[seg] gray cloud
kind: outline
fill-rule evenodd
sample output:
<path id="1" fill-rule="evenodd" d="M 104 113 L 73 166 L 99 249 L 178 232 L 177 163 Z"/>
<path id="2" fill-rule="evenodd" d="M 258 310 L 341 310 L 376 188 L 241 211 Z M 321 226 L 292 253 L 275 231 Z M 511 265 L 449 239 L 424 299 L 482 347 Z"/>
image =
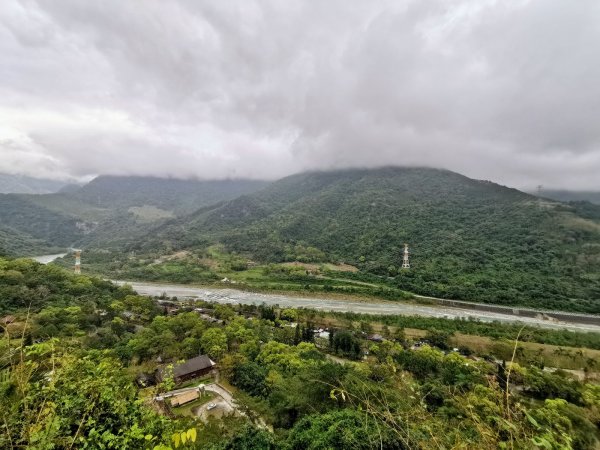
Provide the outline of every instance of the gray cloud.
<path id="1" fill-rule="evenodd" d="M 82 2 L 78 0 L 30 1 L 6 0 L 0 9 L 0 171 L 50 177 L 83 177 L 98 173 L 217 177 L 275 178 L 305 169 L 393 164 L 445 167 L 472 176 L 526 188 L 540 184 L 554 187 L 600 189 L 600 82 L 600 26 L 600 4 L 595 0 L 574 2 L 530 1 L 404 1 L 353 2 L 333 0 L 327 2 L 285 1 L 124 1 Z"/>

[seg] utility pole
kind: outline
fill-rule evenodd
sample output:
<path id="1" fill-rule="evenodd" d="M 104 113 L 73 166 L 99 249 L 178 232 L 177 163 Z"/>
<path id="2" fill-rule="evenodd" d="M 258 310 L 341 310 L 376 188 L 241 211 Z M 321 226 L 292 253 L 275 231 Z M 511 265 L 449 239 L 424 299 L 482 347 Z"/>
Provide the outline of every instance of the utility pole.
<path id="1" fill-rule="evenodd" d="M 402 268 L 405 269 L 409 269 L 410 267 L 409 254 L 408 245 L 406 242 L 404 245 L 403 259 L 402 264 Z"/>
<path id="2" fill-rule="evenodd" d="M 81 250 L 75 250 L 74 255 L 75 253 L 75 260 L 74 273 L 77 274 L 81 274 Z"/>

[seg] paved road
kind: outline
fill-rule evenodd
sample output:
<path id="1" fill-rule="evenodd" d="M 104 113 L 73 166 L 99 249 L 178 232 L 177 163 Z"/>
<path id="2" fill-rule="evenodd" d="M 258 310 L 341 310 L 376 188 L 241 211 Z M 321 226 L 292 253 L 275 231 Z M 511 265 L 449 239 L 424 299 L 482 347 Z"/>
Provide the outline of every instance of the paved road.
<path id="1" fill-rule="evenodd" d="M 115 281 L 119 284 L 128 284 L 141 295 L 159 296 L 163 294 L 180 298 L 196 298 L 219 303 L 240 304 L 257 304 L 278 305 L 284 307 L 302 307 L 320 310 L 389 315 L 412 315 L 453 319 L 457 317 L 464 318 L 472 318 L 488 322 L 495 321 L 515 323 L 514 322 L 554 329 L 566 329 L 574 331 L 589 331 L 600 332 L 600 326 L 591 324 L 581 324 L 556 321 L 550 321 L 538 318 L 520 317 L 499 313 L 451 307 L 423 305 L 403 302 L 342 300 L 319 298 L 300 297 L 289 295 L 256 293 L 231 289 L 225 289 L 158 283 Z"/>

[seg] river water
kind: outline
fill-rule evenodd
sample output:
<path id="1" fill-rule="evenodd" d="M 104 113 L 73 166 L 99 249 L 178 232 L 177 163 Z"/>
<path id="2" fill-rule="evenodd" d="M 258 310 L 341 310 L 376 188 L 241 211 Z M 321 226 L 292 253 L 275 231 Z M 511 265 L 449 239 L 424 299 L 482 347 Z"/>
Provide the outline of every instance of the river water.
<path id="1" fill-rule="evenodd" d="M 171 297 L 175 296 L 179 298 L 193 298 L 220 303 L 237 304 L 258 304 L 277 305 L 284 307 L 309 308 L 319 310 L 388 315 L 411 315 L 452 319 L 456 318 L 475 319 L 486 322 L 496 321 L 510 323 L 520 323 L 554 329 L 566 329 L 574 331 L 591 331 L 600 332 L 600 326 L 589 324 L 583 324 L 552 321 L 531 317 L 518 317 L 507 314 L 451 307 L 423 305 L 413 303 L 396 301 L 366 301 L 304 297 L 289 295 L 257 293 L 232 289 L 225 289 L 187 286 L 171 284 L 157 283 L 115 281 L 119 285 L 128 284 L 141 295 L 158 296 L 165 294 Z"/>
<path id="2" fill-rule="evenodd" d="M 510 323 L 519 323 L 553 329 L 567 329 L 573 331 L 589 331 L 600 332 L 600 326 L 591 324 L 583 324 L 567 322 L 551 321 L 533 317 L 517 317 L 507 314 L 436 305 L 422 305 L 413 303 L 396 301 L 365 301 L 296 296 L 290 295 L 257 293 L 232 289 L 225 289 L 161 283 L 130 282 L 114 280 L 119 285 L 128 284 L 141 295 L 158 296 L 165 294 L 171 297 L 175 296 L 181 298 L 195 298 L 219 303 L 236 304 L 262 304 L 330 311 L 388 315 L 411 315 L 452 319 L 456 318 L 475 319 L 486 322 L 496 321 Z M 43 264 L 47 264 L 67 254 L 62 254 L 44 255 L 31 258 Z"/>

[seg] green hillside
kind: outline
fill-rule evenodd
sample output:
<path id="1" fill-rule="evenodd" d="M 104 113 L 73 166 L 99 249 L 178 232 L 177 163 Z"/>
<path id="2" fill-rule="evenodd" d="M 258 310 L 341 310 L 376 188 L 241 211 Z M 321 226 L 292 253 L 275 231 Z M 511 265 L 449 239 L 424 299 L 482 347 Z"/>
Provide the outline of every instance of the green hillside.
<path id="1" fill-rule="evenodd" d="M 25 254 L 29 255 L 51 246 L 60 247 L 66 247 L 83 236 L 84 232 L 78 225 L 78 219 L 74 216 L 61 212 L 48 209 L 30 200 L 30 196 L 13 194 L 0 195 L 0 230 L 4 231 L 0 236 L 0 246 L 8 250 L 13 249 L 15 254 Z"/>
<path id="2" fill-rule="evenodd" d="M 545 189 L 541 192 L 541 196 L 547 198 L 565 202 L 589 202 L 600 206 L 600 192 L 596 191 L 578 191 L 556 190 L 545 190 Z"/>
<path id="3" fill-rule="evenodd" d="M 46 254 L 59 253 L 64 248 L 60 247 L 54 247 L 41 239 L 37 239 L 29 235 L 21 233 L 8 227 L 0 226 L 0 256 L 13 255 L 18 255 L 32 256 L 38 254 Z"/>
<path id="4" fill-rule="evenodd" d="M 0 173 L 0 193 L 18 193 L 41 194 L 57 192 L 66 186 L 68 182 L 29 177 L 20 175 L 13 175 L 2 173 Z"/>
<path id="5" fill-rule="evenodd" d="M 177 215 L 193 212 L 202 207 L 226 200 L 230 200 L 244 194 L 253 192 L 265 186 L 267 182 L 252 180 L 191 180 L 167 179 L 152 177 L 100 176 L 78 190 L 71 193 L 68 197 L 99 208 L 120 209 L 135 206 L 151 205 L 161 209 L 171 211 Z"/>
<path id="6" fill-rule="evenodd" d="M 16 255 L 30 255 L 44 252 L 48 247 L 89 246 L 101 248 L 124 246 L 140 238 L 153 227 L 175 217 L 193 212 L 202 207 L 235 198 L 240 195 L 253 192 L 263 187 L 266 182 L 250 180 L 217 180 L 207 181 L 164 179 L 147 177 L 122 177 L 100 176 L 81 188 L 70 189 L 65 192 L 43 195 L 0 195 L 0 248 L 5 248 L 8 253 Z M 8 236 L 17 233 L 19 240 Z"/>
<path id="7" fill-rule="evenodd" d="M 236 252 L 262 262 L 300 261 L 307 262 L 345 262 L 359 267 L 362 273 L 378 274 L 387 283 L 423 295 L 512 305 L 516 304 L 600 313 L 600 221 L 594 219 L 595 214 L 580 215 L 575 206 L 545 200 L 486 181 L 473 180 L 449 171 L 421 168 L 383 168 L 374 170 L 354 170 L 306 173 L 285 178 L 258 192 L 168 223 L 133 247 L 137 250 L 168 252 L 182 249 L 201 248 L 210 243 L 221 242 L 229 252 Z M 409 243 L 412 253 L 411 270 L 399 270 L 403 242 Z"/>

